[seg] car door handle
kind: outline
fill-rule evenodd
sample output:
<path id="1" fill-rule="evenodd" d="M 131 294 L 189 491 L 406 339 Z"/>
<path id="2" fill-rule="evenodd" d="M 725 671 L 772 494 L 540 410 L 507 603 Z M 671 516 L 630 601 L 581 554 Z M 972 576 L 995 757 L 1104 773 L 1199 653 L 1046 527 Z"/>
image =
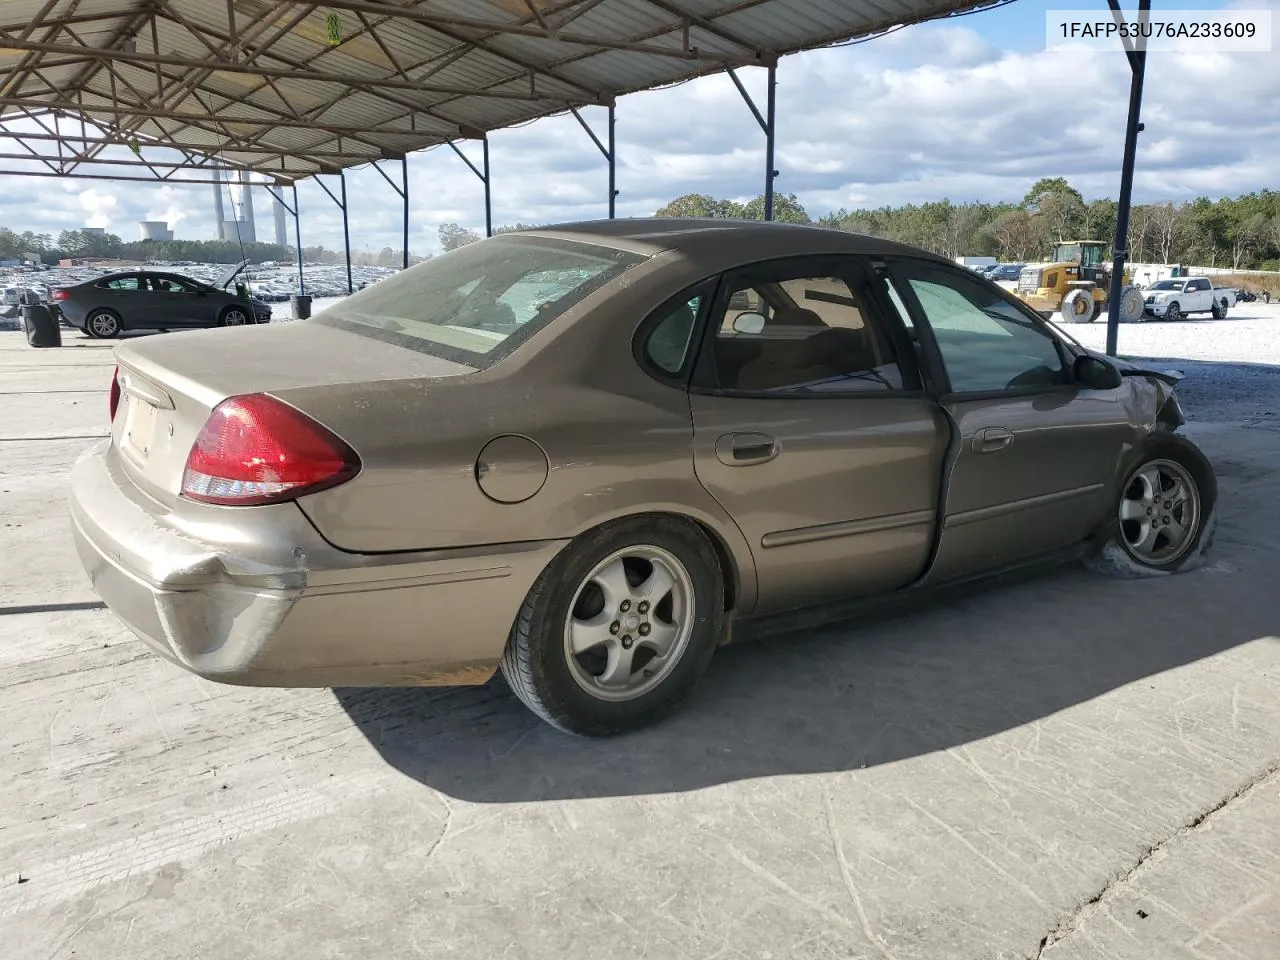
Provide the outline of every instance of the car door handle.
<path id="1" fill-rule="evenodd" d="M 972 448 L 975 453 L 982 454 L 997 452 L 1010 446 L 1014 440 L 1014 436 L 1008 429 L 997 427 L 991 427 L 981 431 L 973 437 Z"/>
<path id="2" fill-rule="evenodd" d="M 775 458 L 780 450 L 777 439 L 768 435 L 757 433 L 722 434 L 716 441 L 716 453 L 719 460 L 727 465 L 740 466 L 766 462 Z"/>

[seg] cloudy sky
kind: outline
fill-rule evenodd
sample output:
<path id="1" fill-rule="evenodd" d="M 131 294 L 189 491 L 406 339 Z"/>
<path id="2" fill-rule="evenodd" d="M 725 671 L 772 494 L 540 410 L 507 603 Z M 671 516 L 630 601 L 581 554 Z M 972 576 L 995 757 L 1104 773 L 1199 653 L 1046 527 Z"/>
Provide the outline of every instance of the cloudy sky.
<path id="1" fill-rule="evenodd" d="M 861 44 L 789 56 L 778 68 L 778 190 L 795 193 L 813 216 L 834 209 L 935 200 L 1018 200 L 1039 176 L 1066 176 L 1088 199 L 1117 193 L 1129 79 L 1122 52 L 1084 54 L 1045 50 L 1045 10 L 1080 9 L 1105 17 L 1104 0 L 1020 0 L 1008 7 L 949 21 L 916 26 Z M 1215 197 L 1280 186 L 1280 52 L 1150 54 L 1135 198 L 1139 202 Z M 674 88 L 628 96 L 617 106 L 619 216 L 647 216 L 674 196 L 694 192 L 745 199 L 763 191 L 764 137 L 726 77 L 709 77 Z M 490 135 L 495 224 L 592 219 L 607 215 L 607 170 L 604 160 L 572 117 L 554 117 Z M 215 230 L 210 188 L 0 177 L 0 221 L 11 228 L 52 232 L 94 225 L 136 240 L 139 219 L 168 220 L 180 238 L 209 239 Z M 436 250 L 438 225 L 452 221 L 483 230 L 483 196 L 480 182 L 447 147 L 410 156 L 411 249 L 418 254 Z M 366 168 L 348 173 L 353 250 L 400 246 L 400 199 L 375 171 Z M 341 217 L 318 185 L 299 185 L 303 243 L 341 249 Z M 1280 11 L 1280 0 L 1248 0 L 1227 4 L 1157 0 L 1157 11 L 1250 6 Z M 744 83 L 763 104 L 764 70 L 740 70 Z M 589 107 L 583 115 L 603 133 L 605 110 Z M 256 203 L 260 228 L 269 218 L 265 193 Z"/>

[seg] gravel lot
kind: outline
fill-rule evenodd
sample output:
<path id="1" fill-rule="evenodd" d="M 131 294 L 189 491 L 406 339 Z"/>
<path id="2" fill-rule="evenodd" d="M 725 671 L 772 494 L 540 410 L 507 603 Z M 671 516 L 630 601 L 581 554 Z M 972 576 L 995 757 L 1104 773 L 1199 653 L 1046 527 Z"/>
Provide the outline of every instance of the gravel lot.
<path id="1" fill-rule="evenodd" d="M 663 726 L 612 742 L 571 740 L 533 719 L 497 681 L 479 689 L 271 690 L 224 687 L 196 679 L 152 657 L 97 602 L 72 553 L 64 503 L 68 466 L 92 438 L 104 435 L 111 346 L 66 331 L 63 350 L 30 350 L 21 333 L 0 333 L 0 750 L 0 955 L 6 960 L 476 957 L 956 960 L 1269 960 L 1280 942 L 1280 606 L 1275 573 L 1280 525 L 1280 306 L 1247 305 L 1225 320 L 1121 327 L 1120 351 L 1184 370 L 1188 428 L 1220 471 L 1222 524 L 1209 566 L 1188 576 L 1137 582 L 1105 580 L 1073 567 L 902 616 L 723 649 L 691 707 Z M 1067 329 L 1100 347 L 1104 325 Z"/>
<path id="2" fill-rule="evenodd" d="M 1257 302 L 1237 305 L 1224 320 L 1193 319 L 1170 323 L 1155 320 L 1118 328 L 1118 351 L 1122 356 L 1158 359 L 1183 372 L 1188 378 L 1180 389 L 1190 417 L 1202 420 L 1252 420 L 1256 418 L 1274 418 L 1280 410 L 1280 305 Z M 1106 322 L 1061 325 L 1063 330 L 1086 346 L 1097 349 L 1106 349 Z"/>

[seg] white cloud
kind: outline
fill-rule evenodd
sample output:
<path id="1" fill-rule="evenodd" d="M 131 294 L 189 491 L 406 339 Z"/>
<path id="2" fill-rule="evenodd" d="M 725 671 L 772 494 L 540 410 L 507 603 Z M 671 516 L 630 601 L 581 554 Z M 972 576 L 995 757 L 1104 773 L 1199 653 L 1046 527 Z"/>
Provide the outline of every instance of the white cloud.
<path id="1" fill-rule="evenodd" d="M 79 191 L 78 200 L 81 207 L 87 214 L 85 225 L 91 227 L 107 228 L 112 225 L 112 215 L 120 206 L 119 199 L 112 193 L 94 187 Z"/>
<path id="2" fill-rule="evenodd" d="M 871 42 L 788 57 L 778 67 L 778 190 L 796 193 L 811 212 L 938 199 L 1016 200 L 1040 176 L 1065 176 L 1089 198 L 1116 195 L 1130 76 L 1123 53 L 1003 52 L 970 27 L 981 15 L 966 21 L 909 28 Z M 1152 55 L 1149 61 L 1135 197 L 1140 202 L 1235 194 L 1275 185 L 1274 145 L 1280 135 L 1280 61 L 1271 54 Z M 676 87 L 625 97 L 617 107 L 619 216 L 646 216 L 675 196 L 693 191 L 743 199 L 761 193 L 764 173 L 764 135 L 728 77 L 714 76 Z M 603 157 L 570 115 L 491 134 L 493 224 L 599 218 L 607 213 L 607 169 Z M 167 219 L 182 238 L 212 237 L 214 229 L 210 188 L 0 178 L 0 200 L 6 225 L 55 232 L 100 224 L 129 239 L 137 235 L 136 220 Z M 411 249 L 435 249 L 439 224 L 453 220 L 483 230 L 483 185 L 451 150 L 442 148 L 410 157 Z M 374 170 L 348 172 L 353 248 L 400 247 L 401 199 Z M 304 244 L 341 248 L 341 216 L 318 185 L 304 181 L 298 186 Z M 738 74 L 763 110 L 765 71 L 745 68 Z M 270 202 L 264 191 L 257 202 L 259 232 L 270 237 Z M 590 107 L 582 114 L 604 140 L 605 110 Z M 479 143 L 460 142 L 460 147 L 479 164 Z M 384 166 L 398 183 L 398 163 Z"/>

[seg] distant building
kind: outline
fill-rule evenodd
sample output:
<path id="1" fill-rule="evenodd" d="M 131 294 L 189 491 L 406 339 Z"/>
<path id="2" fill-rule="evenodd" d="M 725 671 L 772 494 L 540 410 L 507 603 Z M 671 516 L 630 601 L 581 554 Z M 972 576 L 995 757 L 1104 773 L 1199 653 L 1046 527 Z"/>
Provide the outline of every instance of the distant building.
<path id="1" fill-rule="evenodd" d="M 84 227 L 79 231 L 83 234 L 88 235 L 94 235 L 101 236 L 105 235 L 105 228 L 99 227 Z"/>
<path id="2" fill-rule="evenodd" d="M 142 240 L 161 241 L 166 242 L 174 240 L 174 231 L 169 229 L 166 221 L 140 221 L 139 225 Z"/>

